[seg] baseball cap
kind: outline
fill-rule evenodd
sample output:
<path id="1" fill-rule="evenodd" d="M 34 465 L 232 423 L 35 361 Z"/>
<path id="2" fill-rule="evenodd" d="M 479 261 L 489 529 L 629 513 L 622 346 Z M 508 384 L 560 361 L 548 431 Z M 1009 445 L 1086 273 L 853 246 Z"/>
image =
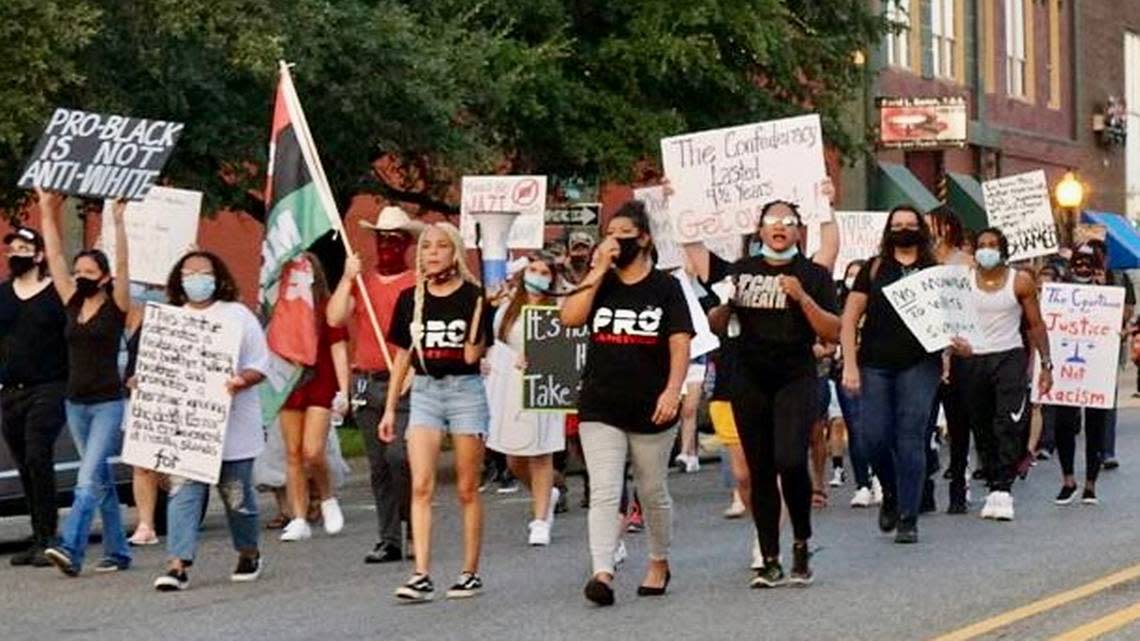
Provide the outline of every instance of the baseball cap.
<path id="1" fill-rule="evenodd" d="M 570 233 L 567 245 L 570 249 L 577 245 L 585 245 L 592 248 L 596 243 L 596 241 L 589 233 L 581 231 L 576 231 L 571 233 Z"/>
<path id="2" fill-rule="evenodd" d="M 18 239 L 24 240 L 33 244 L 37 251 L 44 251 L 44 242 L 42 237 L 39 232 L 31 228 L 21 226 L 16 228 L 5 236 L 3 240 L 4 244 L 9 244 Z"/>

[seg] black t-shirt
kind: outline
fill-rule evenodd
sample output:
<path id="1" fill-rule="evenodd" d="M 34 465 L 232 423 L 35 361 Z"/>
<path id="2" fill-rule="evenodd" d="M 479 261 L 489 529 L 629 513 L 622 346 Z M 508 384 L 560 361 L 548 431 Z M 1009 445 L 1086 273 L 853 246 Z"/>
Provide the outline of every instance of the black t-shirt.
<path id="1" fill-rule="evenodd" d="M 616 272 L 610 271 L 603 279 L 595 296 L 588 320 L 590 335 L 586 362 L 582 376 L 578 407 L 580 420 L 601 422 L 630 432 L 649 433 L 662 431 L 670 425 L 655 425 L 652 420 L 658 398 L 667 385 L 670 365 L 669 338 L 675 334 L 694 334 L 693 325 L 680 284 L 676 279 L 659 270 L 652 270 L 645 278 L 631 285 L 621 282 Z"/>
<path id="2" fill-rule="evenodd" d="M 737 343 L 739 339 L 735 337 L 720 336 L 720 346 L 711 356 L 714 369 L 714 384 L 710 400 L 717 401 L 730 401 L 732 389 L 731 384 L 733 373 L 738 361 L 738 348 Z"/>
<path id="3" fill-rule="evenodd" d="M 869 260 L 858 273 L 852 291 L 868 295 L 864 322 L 862 327 L 858 352 L 858 365 L 891 370 L 907 369 L 928 358 L 939 358 L 938 354 L 928 353 L 902 320 L 883 292 L 883 288 L 930 265 L 919 264 L 903 266 L 892 257 Z M 877 263 L 878 267 L 873 279 L 870 273 Z"/>
<path id="4" fill-rule="evenodd" d="M 465 281 L 457 290 L 445 297 L 433 296 L 425 286 L 422 316 L 423 331 L 420 350 L 413 349 L 412 326 L 414 319 L 414 287 L 403 290 L 397 300 L 388 336 L 392 343 L 411 352 L 411 361 L 416 374 L 440 378 L 447 376 L 476 375 L 480 373 L 479 363 L 469 364 L 464 360 L 464 344 L 469 338 L 469 327 L 477 302 L 483 295 L 481 288 Z M 484 299 L 477 340 L 488 347 L 493 341 L 492 325 L 494 310 Z"/>
<path id="5" fill-rule="evenodd" d="M 815 375 L 815 359 L 812 351 L 817 335 L 799 305 L 785 295 L 779 285 L 779 276 L 794 276 L 801 282 L 804 291 L 822 310 L 837 314 L 834 283 L 828 270 L 799 255 L 786 264 L 774 265 L 759 257 L 743 258 L 732 264 L 714 255 L 710 255 L 710 284 L 732 277 L 735 291 L 730 303 L 740 323 L 739 364 L 762 376 L 773 376 L 786 381 L 800 376 Z"/>
<path id="6" fill-rule="evenodd" d="M 67 399 L 75 403 L 92 404 L 116 400 L 123 397 L 123 388 L 118 367 L 118 358 L 127 314 L 108 297 L 92 317 L 80 324 L 79 317 L 84 299 L 76 293 L 66 304 L 67 323 L 65 333 L 68 346 L 69 374 L 67 388 Z"/>
<path id="7" fill-rule="evenodd" d="M 12 282 L 8 281 L 0 285 L 0 330 L 3 365 L 0 381 L 7 385 L 28 385 L 51 382 L 62 382 L 68 378 L 68 352 L 64 333 L 67 320 L 62 302 L 53 285 L 49 285 L 28 300 L 21 300 L 15 293 Z"/>

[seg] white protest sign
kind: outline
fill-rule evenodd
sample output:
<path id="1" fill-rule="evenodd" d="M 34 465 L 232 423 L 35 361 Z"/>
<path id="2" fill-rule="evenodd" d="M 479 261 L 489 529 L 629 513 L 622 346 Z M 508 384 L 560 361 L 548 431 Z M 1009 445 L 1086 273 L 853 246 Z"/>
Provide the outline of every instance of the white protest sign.
<path id="1" fill-rule="evenodd" d="M 126 417 L 122 460 L 129 464 L 212 484 L 217 482 L 220 473 L 224 440 L 232 400 L 225 383 L 235 370 L 241 341 L 241 327 L 222 322 L 215 314 L 150 302 L 146 306 L 136 365 L 136 387 L 131 396 Z"/>
<path id="2" fill-rule="evenodd" d="M 508 239 L 508 249 L 542 249 L 545 217 L 547 185 L 547 176 L 464 176 L 462 180 L 460 225 L 464 241 L 468 248 L 474 248 L 476 239 L 474 213 L 489 212 L 516 212 L 520 214 L 513 224 Z"/>
<path id="3" fill-rule="evenodd" d="M 1058 252 L 1058 235 L 1052 213 L 1046 177 L 1042 170 L 982 182 L 984 202 L 990 226 L 1001 229 L 1009 241 L 1010 260 L 1015 261 L 1053 254 Z"/>
<path id="4" fill-rule="evenodd" d="M 1060 283 L 1045 283 L 1039 302 L 1049 339 L 1051 359 L 1054 365 L 1052 390 L 1044 396 L 1036 385 L 1041 369 L 1039 360 L 1035 366 L 1033 401 L 1041 404 L 1104 408 L 1115 408 L 1116 400 L 1118 361 L 1121 341 L 1119 332 L 1123 324 L 1124 288 Z"/>
<path id="5" fill-rule="evenodd" d="M 877 254 L 888 217 L 888 212 L 868 211 L 836 211 L 835 217 L 840 239 L 838 256 L 834 267 L 833 278 L 838 281 L 845 277 L 848 264 L 855 260 L 865 260 Z"/>
<path id="6" fill-rule="evenodd" d="M 202 192 L 155 186 L 143 200 L 129 202 L 123 215 L 128 241 L 130 279 L 135 282 L 154 284 L 165 284 L 171 268 L 196 242 L 202 197 Z M 103 206 L 101 232 L 101 246 L 111 260 L 113 271 L 117 252 L 112 211 L 112 201 L 106 200 Z"/>
<path id="7" fill-rule="evenodd" d="M 797 117 L 688 134 L 661 139 L 662 164 L 674 190 L 669 203 L 676 240 L 681 243 L 755 233 L 762 206 L 773 200 L 782 199 L 798 204 L 804 224 L 812 226 L 829 220 L 830 208 L 829 199 L 819 191 L 825 175 L 822 133 L 818 114 Z"/>
<path id="8" fill-rule="evenodd" d="M 962 265 L 946 265 L 927 268 L 883 288 L 883 293 L 911 332 L 928 352 L 934 352 L 948 347 L 953 337 L 960 337 L 972 343 L 981 343 L 981 336 L 976 309 L 972 301 L 970 280 L 973 276 L 969 267 Z"/>
<path id="9" fill-rule="evenodd" d="M 662 186 L 652 186 L 632 190 L 634 199 L 642 201 L 645 205 L 649 219 L 654 245 L 657 251 L 658 259 L 656 265 L 658 269 L 670 269 L 682 266 L 684 262 L 681 248 L 674 240 L 674 234 L 671 220 L 669 216 L 668 201 Z"/>
<path id="10" fill-rule="evenodd" d="M 695 333 L 690 345 L 690 359 L 694 359 L 719 348 L 720 342 L 717 336 L 712 332 L 706 315 L 699 302 L 690 277 L 683 269 L 678 269 L 672 274 L 680 283 L 687 305 Z"/>

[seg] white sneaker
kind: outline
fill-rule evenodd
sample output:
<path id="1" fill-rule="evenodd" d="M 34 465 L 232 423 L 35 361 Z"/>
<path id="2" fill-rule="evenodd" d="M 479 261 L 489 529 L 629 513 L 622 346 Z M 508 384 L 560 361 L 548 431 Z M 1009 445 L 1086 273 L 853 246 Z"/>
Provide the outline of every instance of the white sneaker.
<path id="1" fill-rule="evenodd" d="M 755 531 L 753 531 L 753 541 L 751 555 L 752 559 L 751 562 L 750 569 L 755 571 L 763 569 L 764 565 L 764 560 L 758 539 L 755 535 Z"/>
<path id="2" fill-rule="evenodd" d="M 993 492 L 995 502 L 991 512 L 991 518 L 1000 521 L 1010 521 L 1014 520 L 1014 503 L 1012 495 L 1008 492 Z"/>
<path id="3" fill-rule="evenodd" d="M 695 455 L 687 455 L 682 453 L 677 455 L 674 460 L 674 461 L 682 466 L 684 473 L 693 473 L 700 470 L 700 465 L 699 458 Z"/>
<path id="4" fill-rule="evenodd" d="M 857 489 L 850 503 L 851 508 L 867 508 L 871 506 L 873 501 L 873 494 L 871 489 L 864 487 L 862 487 Z"/>
<path id="5" fill-rule="evenodd" d="M 980 513 L 981 518 L 986 519 L 991 519 L 996 518 L 995 513 L 996 505 L 999 499 L 996 498 L 996 492 L 990 492 L 987 496 L 983 507 Z"/>
<path id="6" fill-rule="evenodd" d="M 832 480 L 829 483 L 830 487 L 839 487 L 843 486 L 845 479 L 845 471 L 843 467 L 834 469 Z"/>
<path id="7" fill-rule="evenodd" d="M 628 552 L 624 543 L 620 539 L 614 553 L 614 563 L 615 569 L 623 563 L 628 557 Z"/>
<path id="8" fill-rule="evenodd" d="M 532 546 L 549 546 L 551 539 L 551 525 L 548 521 L 540 520 L 533 520 L 528 524 L 529 532 L 529 544 Z"/>
<path id="9" fill-rule="evenodd" d="M 742 517 L 746 513 L 747 509 L 738 492 L 734 491 L 732 503 L 724 512 L 724 517 L 727 519 L 734 519 Z"/>
<path id="10" fill-rule="evenodd" d="M 324 528 L 327 534 L 331 535 L 335 535 L 341 532 L 344 526 L 344 517 L 337 498 L 332 497 L 321 502 L 320 506 Z"/>
<path id="11" fill-rule="evenodd" d="M 280 541 L 289 542 L 307 540 L 311 538 L 312 534 L 311 528 L 307 521 L 303 518 L 293 518 L 285 527 L 280 537 Z"/>
<path id="12" fill-rule="evenodd" d="M 555 517 L 555 507 L 561 496 L 560 490 L 556 487 L 552 487 L 547 511 L 545 520 L 549 525 L 553 524 Z"/>
<path id="13" fill-rule="evenodd" d="M 881 484 L 877 476 L 873 476 L 872 479 L 871 495 L 872 493 L 871 506 L 878 506 L 882 504 L 883 498 L 883 493 Z"/>

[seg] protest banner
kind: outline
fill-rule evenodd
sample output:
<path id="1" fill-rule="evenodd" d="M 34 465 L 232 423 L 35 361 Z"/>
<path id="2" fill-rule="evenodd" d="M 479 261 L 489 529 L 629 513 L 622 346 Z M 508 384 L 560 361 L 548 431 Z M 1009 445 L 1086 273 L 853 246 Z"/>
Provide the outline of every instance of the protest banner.
<path id="1" fill-rule="evenodd" d="M 948 347 L 953 337 L 960 337 L 973 344 L 981 342 L 981 337 L 976 310 L 972 301 L 970 280 L 973 276 L 969 267 L 961 265 L 946 265 L 927 268 L 883 288 L 884 294 L 911 332 L 928 352 L 934 352 Z"/>
<path id="2" fill-rule="evenodd" d="M 57 108 L 52 115 L 18 181 L 18 187 L 30 189 L 36 187 L 69 195 L 97 198 L 141 200 L 153 185 L 169 157 L 184 127 L 183 123 L 136 118 L 61 108 Z"/>
<path id="3" fill-rule="evenodd" d="M 1120 331 L 1123 321 L 1125 292 L 1123 288 L 1062 283 L 1044 283 L 1040 299 L 1041 312 L 1049 338 L 1051 357 L 1054 365 L 1053 386 L 1049 393 L 1042 395 L 1036 383 L 1041 371 L 1040 359 L 1036 361 L 1034 371 L 1033 401 L 1041 404 L 1110 409 L 1115 408 L 1119 352 L 1121 345 Z"/>
<path id="4" fill-rule="evenodd" d="M 475 248 L 475 222 L 471 214 L 485 212 L 516 212 L 520 214 L 512 225 L 507 244 L 509 249 L 541 249 L 543 245 L 544 212 L 546 208 L 547 176 L 463 176 L 461 187 L 461 203 L 460 226 L 464 241 L 468 248 Z"/>
<path id="5" fill-rule="evenodd" d="M 162 285 L 166 283 L 170 270 L 180 257 L 196 244 L 202 196 L 202 192 L 154 186 L 143 200 L 130 202 L 123 213 L 128 242 L 130 279 L 134 282 Z M 117 253 L 111 200 L 105 200 L 101 218 L 101 246 L 110 259 L 113 271 Z"/>
<path id="6" fill-rule="evenodd" d="M 672 222 L 669 215 L 668 200 L 661 185 L 633 189 L 633 198 L 644 203 L 649 219 L 653 240 L 658 256 L 656 267 L 660 269 L 671 269 L 682 266 L 684 262 L 681 247 L 675 242 Z"/>
<path id="7" fill-rule="evenodd" d="M 797 203 L 805 225 L 816 225 L 830 219 L 829 199 L 819 191 L 825 175 L 822 134 L 817 114 L 681 135 L 661 139 L 663 167 L 674 191 L 669 203 L 676 241 L 682 243 L 754 233 L 764 204 L 779 199 Z"/>
<path id="8" fill-rule="evenodd" d="M 866 260 L 878 254 L 884 230 L 888 217 L 888 212 L 868 211 L 836 211 L 835 218 L 840 237 L 839 252 L 834 268 L 833 276 L 835 280 L 841 280 L 845 277 L 848 264 L 855 260 Z"/>
<path id="9" fill-rule="evenodd" d="M 1044 171 L 1040 170 L 982 182 L 983 196 L 990 226 L 1001 229 L 1009 241 L 1010 261 L 1018 261 L 1057 253 L 1059 241 L 1055 222 L 1052 214 L 1051 203 Z"/>
<path id="10" fill-rule="evenodd" d="M 241 340 L 240 327 L 224 323 L 210 312 L 149 302 L 146 306 L 136 365 L 136 386 L 131 396 L 126 417 L 122 460 L 128 464 L 212 484 L 217 482 L 220 472 L 225 434 L 232 400 L 225 383 L 235 370 Z"/>
<path id="11" fill-rule="evenodd" d="M 522 310 L 522 321 L 524 325 L 524 354 L 526 365 L 523 377 L 523 410 L 569 412 L 576 411 L 579 383 L 585 363 L 590 332 L 587 326 L 571 328 L 564 327 L 560 321 L 559 308 L 552 306 L 524 306 Z"/>

